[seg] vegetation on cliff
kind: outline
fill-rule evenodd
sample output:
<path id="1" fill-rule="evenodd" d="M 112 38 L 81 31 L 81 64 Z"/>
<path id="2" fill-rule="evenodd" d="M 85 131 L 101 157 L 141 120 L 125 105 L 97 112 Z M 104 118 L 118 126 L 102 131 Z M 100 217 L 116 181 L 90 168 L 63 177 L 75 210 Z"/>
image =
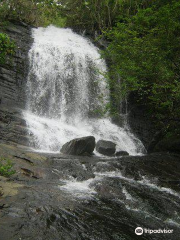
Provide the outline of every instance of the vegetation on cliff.
<path id="1" fill-rule="evenodd" d="M 12 169 L 13 165 L 11 161 L 3 158 L 0 158 L 0 175 L 5 177 L 9 177 L 14 174 L 15 174 L 15 170 Z"/>
<path id="2" fill-rule="evenodd" d="M 48 26 L 49 24 L 53 24 L 61 27 L 64 26 L 65 20 L 62 16 L 61 12 L 59 9 L 59 5 L 55 2 L 57 1 L 49 0 L 2 0 L 0 4 L 0 17 L 1 21 L 5 23 L 8 21 L 14 21 L 23 22 L 30 25 L 37 26 Z"/>
<path id="3" fill-rule="evenodd" d="M 7 59 L 7 57 L 13 54 L 14 52 L 15 46 L 13 41 L 11 40 L 10 39 L 7 34 L 0 33 L 0 64 L 4 64 Z"/>
<path id="4" fill-rule="evenodd" d="M 154 116 L 160 128 L 167 130 L 178 132 L 180 127 L 180 111 L 179 107 L 180 103 L 180 33 L 180 1 L 164 1 L 149 1 L 149 5 L 146 1 L 146 6 L 142 5 L 134 5 L 134 8 L 131 7 L 131 12 L 127 14 L 122 14 L 118 16 L 117 23 L 112 29 L 105 32 L 106 37 L 108 38 L 110 43 L 106 52 L 106 56 L 111 58 L 113 62 L 110 73 L 111 85 L 115 86 L 114 100 L 118 101 L 123 92 L 126 96 L 130 92 L 135 91 L 139 102 L 148 105 L 149 113 Z M 118 81 L 114 80 L 113 75 L 120 76 L 120 85 Z"/>

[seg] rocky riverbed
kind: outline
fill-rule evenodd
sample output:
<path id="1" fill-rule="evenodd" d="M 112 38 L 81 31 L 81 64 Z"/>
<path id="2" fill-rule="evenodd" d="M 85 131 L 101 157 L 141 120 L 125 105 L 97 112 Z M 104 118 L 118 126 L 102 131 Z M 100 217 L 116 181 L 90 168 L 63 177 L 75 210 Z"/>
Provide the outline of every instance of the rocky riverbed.
<path id="1" fill-rule="evenodd" d="M 60 154 L 35 153 L 26 148 L 4 144 L 0 144 L 0 156 L 12 160 L 16 174 L 8 178 L 0 177 L 0 239 L 5 240 L 73 240 L 77 239 L 88 240 L 111 240 L 158 239 L 179 240 L 180 230 L 180 156 L 178 155 L 160 153 L 143 156 L 131 156 L 111 158 L 69 156 Z M 140 227 L 150 229 L 166 229 L 173 230 L 173 233 L 155 234 L 144 233 L 141 237 L 135 234 L 135 227 Z"/>

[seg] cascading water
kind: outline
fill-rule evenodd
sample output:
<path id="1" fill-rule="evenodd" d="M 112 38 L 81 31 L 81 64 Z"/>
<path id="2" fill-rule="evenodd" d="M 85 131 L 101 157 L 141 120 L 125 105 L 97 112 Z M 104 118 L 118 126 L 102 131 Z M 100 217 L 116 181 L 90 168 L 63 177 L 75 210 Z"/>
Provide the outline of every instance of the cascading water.
<path id="1" fill-rule="evenodd" d="M 133 155 L 135 155 L 143 152 L 144 148 L 142 144 L 133 134 L 126 130 L 113 124 L 109 118 L 97 118 L 96 109 L 102 109 L 109 97 L 109 93 L 106 82 L 102 74 L 107 71 L 105 61 L 101 59 L 97 48 L 88 40 L 68 29 L 62 29 L 51 26 L 50 27 L 34 29 L 33 34 L 34 42 L 29 53 L 30 67 L 27 85 L 27 110 L 24 114 L 30 133 L 32 136 L 31 146 L 37 150 L 50 152 L 55 151 L 59 151 L 62 145 L 73 138 L 81 137 L 91 135 L 95 136 L 96 140 L 102 139 L 111 140 L 117 144 L 117 150 L 124 150 Z"/>

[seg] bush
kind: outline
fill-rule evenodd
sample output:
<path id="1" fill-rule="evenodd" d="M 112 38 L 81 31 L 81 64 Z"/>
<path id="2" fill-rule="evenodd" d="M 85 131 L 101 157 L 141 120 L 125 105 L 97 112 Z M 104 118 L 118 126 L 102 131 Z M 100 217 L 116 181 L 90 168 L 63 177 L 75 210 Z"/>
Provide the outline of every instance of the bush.
<path id="1" fill-rule="evenodd" d="M 15 45 L 13 41 L 11 40 L 10 39 L 7 34 L 0 33 L 0 64 L 6 63 L 4 62 L 6 61 L 8 56 L 13 55 L 15 47 Z"/>
<path id="2" fill-rule="evenodd" d="M 14 174 L 15 174 L 15 170 L 12 169 L 13 165 L 11 161 L 3 158 L 0 158 L 0 175 L 5 177 L 9 177 Z"/>

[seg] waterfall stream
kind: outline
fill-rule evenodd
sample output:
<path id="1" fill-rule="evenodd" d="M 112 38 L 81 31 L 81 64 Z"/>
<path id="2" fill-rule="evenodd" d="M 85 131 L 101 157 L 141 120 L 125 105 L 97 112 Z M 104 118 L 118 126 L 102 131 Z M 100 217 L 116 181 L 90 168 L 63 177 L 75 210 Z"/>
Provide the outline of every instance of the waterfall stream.
<path id="1" fill-rule="evenodd" d="M 39 151 L 54 152 L 59 151 L 62 145 L 68 141 L 78 137 L 93 135 L 97 140 L 101 139 L 114 141 L 117 145 L 117 150 L 124 150 L 133 155 L 141 154 L 144 150 L 143 144 L 129 131 L 112 123 L 108 117 L 103 117 L 98 116 L 108 101 L 109 97 L 109 90 L 104 75 L 107 71 L 106 63 L 100 56 L 99 49 L 92 44 L 89 40 L 75 33 L 69 29 L 63 29 L 50 26 L 50 27 L 33 29 L 33 34 L 34 42 L 29 53 L 29 58 L 30 66 L 27 84 L 27 108 L 24 115 L 30 133 L 32 137 L 30 144 L 33 148 Z"/>

